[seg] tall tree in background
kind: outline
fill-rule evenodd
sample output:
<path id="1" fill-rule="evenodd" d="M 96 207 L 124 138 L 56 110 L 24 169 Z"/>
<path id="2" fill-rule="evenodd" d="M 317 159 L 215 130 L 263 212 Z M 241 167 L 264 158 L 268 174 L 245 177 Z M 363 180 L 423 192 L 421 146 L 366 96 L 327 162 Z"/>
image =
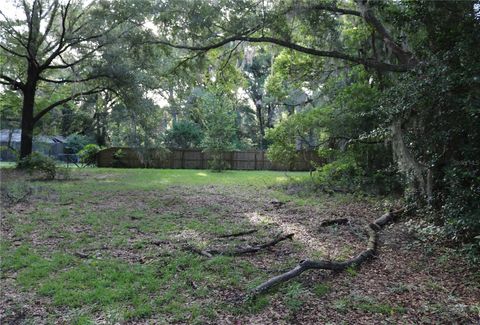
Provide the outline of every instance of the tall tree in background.
<path id="1" fill-rule="evenodd" d="M 5 12 L 0 11 L 0 49 L 5 58 L 0 73 L 0 83 L 22 92 L 23 100 L 21 118 L 21 127 L 22 131 L 20 157 L 25 157 L 31 153 L 34 126 L 46 114 L 56 107 L 78 98 L 104 91 L 106 87 L 96 81 L 109 76 L 97 68 L 93 61 L 101 49 L 112 43 L 114 36 L 118 37 L 122 32 L 120 28 L 126 19 L 107 22 L 106 8 L 94 2 L 85 7 L 81 2 L 53 0 L 34 0 L 30 2 L 24 1 L 15 2 L 16 13 L 24 18 L 8 16 Z M 48 89 L 49 85 L 66 86 L 63 96 L 40 107 L 36 101 L 38 91 L 42 86 Z M 61 92 L 49 89 L 57 95 Z"/>
<path id="2" fill-rule="evenodd" d="M 293 51 L 321 58 L 324 67 L 317 72 L 322 73 L 328 68 L 360 65 L 368 75 L 367 83 L 380 90 L 384 99 L 375 102 L 381 122 L 373 133 L 391 144 L 394 158 L 406 181 L 406 188 L 417 202 L 423 202 L 446 216 L 454 210 L 468 212 L 455 214 L 456 221 L 448 217 L 443 218 L 448 223 L 457 223 L 456 230 L 470 229 L 469 238 L 480 228 L 478 217 L 479 206 L 473 198 L 478 192 L 478 160 L 480 139 L 478 133 L 478 74 L 479 60 L 477 47 L 480 42 L 480 4 L 476 1 L 375 1 L 371 0 L 339 1 L 295 1 L 267 2 L 226 0 L 197 4 L 195 10 L 186 9 L 188 1 L 172 1 L 175 8 L 166 20 L 161 14 L 156 21 L 166 24 L 181 20 L 181 28 L 175 29 L 169 39 L 157 38 L 150 43 L 167 45 L 179 49 L 201 53 L 221 48 L 230 43 L 271 43 Z M 339 86 L 350 84 L 349 76 L 345 75 Z M 468 191 L 462 193 L 460 184 L 464 184 Z M 449 192 L 448 187 L 458 189 Z"/>
<path id="3" fill-rule="evenodd" d="M 242 63 L 243 70 L 246 76 L 247 82 L 247 86 L 246 91 L 253 103 L 255 107 L 256 114 L 259 132 L 259 137 L 258 146 L 261 150 L 266 148 L 265 139 L 265 129 L 273 127 L 273 104 L 269 102 L 267 96 L 265 88 L 265 82 L 271 70 L 272 54 L 261 47 L 258 52 L 254 49 L 247 47 L 245 50 L 244 59 Z"/>

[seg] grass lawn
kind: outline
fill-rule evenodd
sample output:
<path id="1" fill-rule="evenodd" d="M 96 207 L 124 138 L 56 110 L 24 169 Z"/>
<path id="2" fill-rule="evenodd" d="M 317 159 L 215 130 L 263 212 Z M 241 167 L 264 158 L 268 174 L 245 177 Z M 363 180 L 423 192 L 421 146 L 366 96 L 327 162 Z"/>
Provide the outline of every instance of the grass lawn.
<path id="1" fill-rule="evenodd" d="M 479 276 L 455 254 L 448 250 L 421 243 L 411 235 L 403 221 L 383 231 L 379 258 L 361 267 L 339 274 L 311 271 L 265 295 L 250 300 L 246 294 L 256 285 L 292 267 L 303 258 L 343 259 L 354 255 L 365 246 L 364 228 L 393 202 L 350 195 L 304 194 L 295 184 L 309 179 L 308 173 L 291 173 L 264 171 L 231 171 L 217 173 L 201 170 L 111 169 L 72 169 L 69 179 L 46 182 L 32 179 L 11 168 L 2 168 L 1 278 L 0 322 L 16 324 L 114 324 L 126 322 L 134 324 L 207 323 L 269 324 L 304 323 L 388 323 L 475 322 L 479 309 Z M 222 255 L 209 258 L 191 251 L 191 247 L 227 251 L 272 240 L 280 233 L 295 233 L 294 239 L 254 254 L 233 257 Z M 319 229 L 320 221 L 344 216 L 351 220 L 349 225 Z M 221 236 L 247 230 L 256 230 L 249 235 L 225 238 Z"/>

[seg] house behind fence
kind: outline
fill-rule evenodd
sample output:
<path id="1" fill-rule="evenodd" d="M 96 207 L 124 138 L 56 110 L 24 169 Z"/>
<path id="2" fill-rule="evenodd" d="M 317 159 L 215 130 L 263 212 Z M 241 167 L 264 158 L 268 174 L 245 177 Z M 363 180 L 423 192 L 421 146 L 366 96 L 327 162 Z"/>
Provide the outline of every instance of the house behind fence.
<path id="1" fill-rule="evenodd" d="M 157 149 L 144 150 L 129 148 L 112 147 L 99 152 L 97 156 L 97 167 L 145 168 L 195 169 L 205 169 L 209 168 L 209 161 L 212 159 L 210 154 L 195 149 L 183 150 L 172 149 L 165 152 Z M 299 156 L 290 166 L 286 165 L 276 164 L 268 160 L 264 151 L 248 150 L 250 151 L 242 151 L 224 152 L 223 157 L 224 161 L 227 162 L 231 169 L 238 170 L 285 170 L 308 171 L 313 169 L 313 164 L 323 164 L 315 151 L 299 151 Z"/>
<path id="2" fill-rule="evenodd" d="M 36 135 L 33 140 L 33 151 L 38 152 L 56 159 L 62 160 L 64 153 L 65 143 L 65 138 L 61 136 L 56 136 Z M 0 161 L 16 161 L 18 152 L 20 151 L 21 133 L 21 129 L 2 129 L 0 132 Z"/>

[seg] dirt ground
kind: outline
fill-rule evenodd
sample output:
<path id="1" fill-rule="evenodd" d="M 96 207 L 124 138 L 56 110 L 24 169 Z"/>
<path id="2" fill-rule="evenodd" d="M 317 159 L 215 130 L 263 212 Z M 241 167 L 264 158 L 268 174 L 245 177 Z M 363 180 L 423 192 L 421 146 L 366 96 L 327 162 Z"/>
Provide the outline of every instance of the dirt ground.
<path id="1" fill-rule="evenodd" d="M 226 260 L 225 278 L 240 271 L 238 281 L 229 283 L 226 279 L 203 281 L 212 273 L 198 273 L 199 279 L 188 280 L 190 269 L 176 269 L 177 275 L 170 281 L 187 281 L 192 288 L 186 289 L 180 304 L 197 304 L 203 310 L 195 319 L 188 310 L 182 316 L 159 307 L 142 316 L 109 318 L 108 306 L 86 311 L 87 318 L 77 317 L 75 323 L 163 324 L 168 323 L 241 324 L 480 324 L 480 276 L 477 269 L 454 250 L 424 239 L 409 229 L 408 216 L 381 230 L 378 256 L 360 267 L 342 272 L 312 270 L 260 297 L 249 298 L 248 293 L 255 285 L 291 268 L 304 259 L 344 260 L 358 254 L 367 244 L 367 225 L 386 210 L 379 200 L 343 195 L 310 197 L 306 200 L 294 193 L 288 193 L 276 186 L 236 186 L 220 184 L 170 185 L 160 189 L 129 189 L 97 192 L 93 186 L 89 195 L 80 198 L 79 193 L 63 192 L 55 186 L 48 185 L 36 191 L 27 199 L 12 203 L 3 201 L 1 233 L 4 257 L 15 252 L 20 247 L 27 246 L 48 260 L 52 252 L 60 252 L 74 256 L 74 266 L 79 267 L 88 261 L 107 258 L 131 265 L 157 265 L 177 254 L 191 254 L 198 264 L 209 263 L 209 258 L 185 252 L 187 246 L 224 250 L 267 242 L 279 234 L 294 233 L 294 238 L 257 253 L 233 257 Z M 36 287 L 57 276 L 59 270 L 54 270 L 29 286 L 21 273 L 30 266 L 7 268 L 2 271 L 0 310 L 1 324 L 70 324 L 82 308 L 55 302 L 54 296 L 37 292 Z M 348 217 L 349 224 L 320 228 L 321 221 Z M 92 213 L 110 212 L 105 227 L 90 220 Z M 256 232 L 244 236 L 224 238 L 220 235 L 252 229 Z M 194 294 L 200 288 L 207 291 L 205 295 Z M 94 238 L 80 242 L 78 238 Z"/>

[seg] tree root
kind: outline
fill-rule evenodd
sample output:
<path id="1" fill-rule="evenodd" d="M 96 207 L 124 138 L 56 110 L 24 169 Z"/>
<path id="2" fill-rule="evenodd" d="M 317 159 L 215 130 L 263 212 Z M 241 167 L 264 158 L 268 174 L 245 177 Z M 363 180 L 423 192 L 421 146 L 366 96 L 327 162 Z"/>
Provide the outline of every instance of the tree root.
<path id="1" fill-rule="evenodd" d="M 383 227 L 394 219 L 398 215 L 405 211 L 405 207 L 395 211 L 391 211 L 383 215 L 370 224 L 368 230 L 369 236 L 367 248 L 355 257 L 345 261 L 324 261 L 303 260 L 294 268 L 284 273 L 274 277 L 256 287 L 253 291 L 253 295 L 262 294 L 278 284 L 285 282 L 293 278 L 310 269 L 320 269 L 337 271 L 341 271 L 353 266 L 357 266 L 374 256 L 377 248 L 378 237 L 378 233 Z"/>
<path id="2" fill-rule="evenodd" d="M 187 246 L 183 248 L 190 251 L 191 251 L 209 258 L 213 257 L 215 255 L 233 256 L 237 256 L 251 253 L 255 253 L 259 251 L 273 246 L 277 244 L 282 241 L 293 238 L 294 234 L 292 232 L 291 234 L 281 235 L 271 241 L 263 244 L 243 247 L 237 248 L 234 250 L 227 250 L 223 251 L 214 249 L 208 249 L 202 250 L 192 246 Z"/>

